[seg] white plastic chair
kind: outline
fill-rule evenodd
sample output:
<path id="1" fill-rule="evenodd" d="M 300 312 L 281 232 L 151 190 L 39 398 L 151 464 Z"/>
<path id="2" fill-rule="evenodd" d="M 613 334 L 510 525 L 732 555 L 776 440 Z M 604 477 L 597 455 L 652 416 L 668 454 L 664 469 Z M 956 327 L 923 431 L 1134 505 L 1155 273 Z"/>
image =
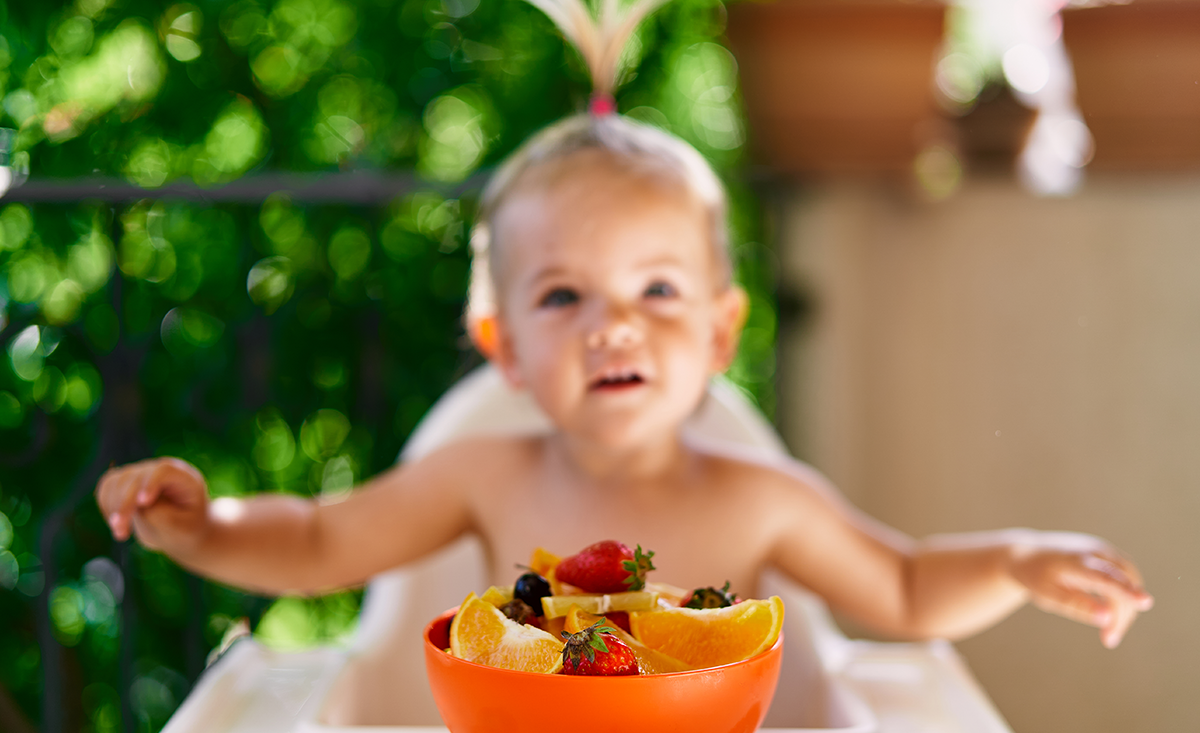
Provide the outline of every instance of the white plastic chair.
<path id="1" fill-rule="evenodd" d="M 421 561 L 377 576 L 369 585 L 356 635 L 348 648 L 322 648 L 296 653 L 273 652 L 252 641 L 241 641 L 209 669 L 164 729 L 164 733 L 349 733 L 370 725 L 375 733 L 424 733 L 444 730 L 425 680 L 421 633 L 427 621 L 488 584 L 480 541 L 468 537 Z M 947 642 L 905 644 L 850 641 L 837 629 L 821 600 L 775 573 L 762 578 L 763 592 L 779 594 L 785 601 L 785 651 L 779 687 L 764 727 L 848 733 L 899 733 L 904 730 L 946 733 L 1012 733 Z M 424 419 L 402 452 L 401 460 L 413 460 L 448 442 L 479 434 L 538 434 L 552 427 L 527 394 L 509 391 L 493 368 L 482 367 L 451 389 Z M 773 429 L 732 385 L 715 379 L 700 410 L 686 423 L 685 432 L 691 440 L 719 443 L 768 458 L 786 456 L 786 449 Z"/>

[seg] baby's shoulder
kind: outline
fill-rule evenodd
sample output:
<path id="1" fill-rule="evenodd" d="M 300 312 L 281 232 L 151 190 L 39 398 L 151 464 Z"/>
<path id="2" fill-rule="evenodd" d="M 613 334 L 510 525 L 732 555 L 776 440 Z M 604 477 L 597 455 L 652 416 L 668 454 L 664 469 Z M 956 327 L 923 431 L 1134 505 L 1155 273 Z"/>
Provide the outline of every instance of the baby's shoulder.
<path id="1" fill-rule="evenodd" d="M 760 496 L 770 501 L 783 500 L 809 500 L 824 501 L 835 493 L 835 489 L 821 473 L 811 466 L 790 456 L 767 452 L 742 450 L 720 446 L 706 446 L 696 449 L 704 464 L 704 471 L 716 484 L 738 492 Z"/>
<path id="2" fill-rule="evenodd" d="M 462 438 L 438 447 L 415 461 L 435 465 L 445 469 L 465 474 L 486 473 L 494 474 L 508 472 L 523 466 L 534 464 L 542 449 L 543 439 L 536 436 L 479 435 Z"/>

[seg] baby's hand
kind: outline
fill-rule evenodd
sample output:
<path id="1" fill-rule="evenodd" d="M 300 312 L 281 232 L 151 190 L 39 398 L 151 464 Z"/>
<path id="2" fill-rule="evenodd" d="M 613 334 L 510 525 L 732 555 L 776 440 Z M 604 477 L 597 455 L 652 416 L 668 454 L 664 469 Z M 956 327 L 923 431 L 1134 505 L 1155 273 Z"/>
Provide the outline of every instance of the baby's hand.
<path id="1" fill-rule="evenodd" d="M 117 540 L 125 540 L 134 534 L 142 544 L 153 549 L 181 548 L 193 543 L 203 534 L 208 522 L 208 502 L 206 482 L 198 470 L 186 461 L 174 458 L 158 458 L 109 469 L 98 482 L 96 496 L 99 507 Z"/>
<path id="2" fill-rule="evenodd" d="M 1104 540 L 1087 535 L 1068 533 L 1036 533 L 1028 541 L 1013 545 L 1012 576 L 1030 590 L 1033 603 L 1040 608 L 1101 629 L 1101 641 L 1108 648 L 1116 647 L 1138 614 L 1153 607 L 1153 598 L 1144 590 L 1140 574 L 1132 562 Z"/>

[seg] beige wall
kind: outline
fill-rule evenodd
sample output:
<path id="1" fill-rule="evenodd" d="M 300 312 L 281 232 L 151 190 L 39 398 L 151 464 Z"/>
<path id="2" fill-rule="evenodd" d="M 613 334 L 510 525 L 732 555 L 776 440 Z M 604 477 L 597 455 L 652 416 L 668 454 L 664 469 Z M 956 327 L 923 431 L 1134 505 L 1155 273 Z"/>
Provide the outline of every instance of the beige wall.
<path id="1" fill-rule="evenodd" d="M 1037 199 L 1006 180 L 971 180 L 950 200 L 932 204 L 885 185 L 834 184 L 795 189 L 778 225 L 785 282 L 814 298 L 815 314 L 781 338 L 781 424 L 792 449 L 828 474 L 859 507 L 913 535 L 1012 526 L 1082 530 L 1108 537 L 1139 561 L 1158 606 L 1139 620 L 1119 650 L 1106 651 L 1092 630 L 1029 608 L 958 647 L 1017 733 L 1200 731 L 1200 178 L 1095 178 L 1072 199 Z"/>

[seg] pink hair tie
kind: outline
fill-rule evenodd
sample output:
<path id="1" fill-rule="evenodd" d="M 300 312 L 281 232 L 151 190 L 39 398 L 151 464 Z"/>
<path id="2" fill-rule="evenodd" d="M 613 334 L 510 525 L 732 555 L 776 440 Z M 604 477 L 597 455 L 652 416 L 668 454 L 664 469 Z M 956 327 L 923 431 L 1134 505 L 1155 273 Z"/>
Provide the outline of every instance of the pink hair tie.
<path id="1" fill-rule="evenodd" d="M 603 117 L 615 113 L 617 108 L 615 99 L 611 94 L 605 93 L 593 93 L 590 99 L 588 108 L 591 115 L 598 117 Z"/>

